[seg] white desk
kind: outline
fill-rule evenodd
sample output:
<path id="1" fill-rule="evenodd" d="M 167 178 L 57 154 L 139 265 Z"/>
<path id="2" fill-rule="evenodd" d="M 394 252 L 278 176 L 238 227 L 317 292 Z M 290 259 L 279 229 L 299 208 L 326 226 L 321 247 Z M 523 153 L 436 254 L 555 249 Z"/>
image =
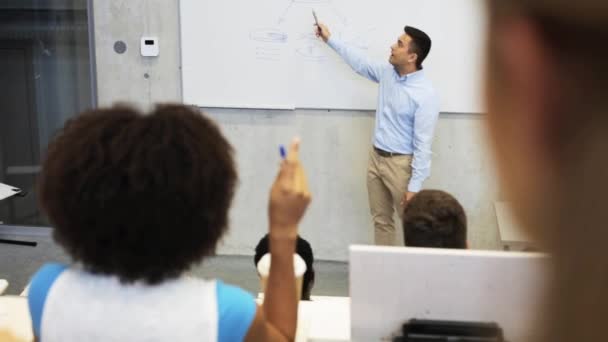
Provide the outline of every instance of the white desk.
<path id="1" fill-rule="evenodd" d="M 308 324 L 308 328 L 307 341 L 324 342 L 350 341 L 350 297 L 337 297 L 311 296 L 311 301 L 301 301 L 299 304 L 299 313 L 304 321 L 303 324 Z"/>
<path id="2" fill-rule="evenodd" d="M 524 230 L 516 224 L 511 212 L 511 210 L 508 202 L 496 202 L 494 203 L 500 237 L 504 250 L 513 250 L 522 251 L 534 247 L 530 237 L 526 234 Z"/>
<path id="3" fill-rule="evenodd" d="M 33 341 L 34 337 L 33 338 L 32 326 L 26 297 L 16 296 L 0 296 L 0 330 L 10 332 L 14 337 L 24 341 Z"/>
<path id="4" fill-rule="evenodd" d="M 300 301 L 298 308 L 298 324 L 296 336 L 296 342 L 314 341 L 315 342 L 343 342 L 350 341 L 350 297 L 311 296 L 311 301 Z M 263 302 L 263 294 L 258 294 L 258 303 Z"/>

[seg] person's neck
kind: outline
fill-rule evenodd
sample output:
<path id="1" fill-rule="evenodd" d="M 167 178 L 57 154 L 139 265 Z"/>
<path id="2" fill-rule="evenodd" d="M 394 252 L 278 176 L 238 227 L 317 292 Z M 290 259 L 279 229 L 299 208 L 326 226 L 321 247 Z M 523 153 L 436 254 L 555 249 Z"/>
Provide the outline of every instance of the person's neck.
<path id="1" fill-rule="evenodd" d="M 402 77 L 404 76 L 418 71 L 417 67 L 415 65 L 411 64 L 406 64 L 408 65 L 398 66 L 395 68 L 399 75 Z"/>

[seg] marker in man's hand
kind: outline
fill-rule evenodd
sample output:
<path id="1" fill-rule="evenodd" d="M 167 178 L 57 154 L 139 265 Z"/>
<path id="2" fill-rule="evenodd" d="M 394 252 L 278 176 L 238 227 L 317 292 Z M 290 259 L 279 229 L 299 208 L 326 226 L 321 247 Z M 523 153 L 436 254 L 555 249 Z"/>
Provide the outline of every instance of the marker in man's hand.
<path id="1" fill-rule="evenodd" d="M 314 10 L 312 10 L 312 12 L 315 22 L 316 28 L 317 26 L 317 31 L 320 36 L 321 33 L 321 27 L 319 25 L 318 19 Z"/>

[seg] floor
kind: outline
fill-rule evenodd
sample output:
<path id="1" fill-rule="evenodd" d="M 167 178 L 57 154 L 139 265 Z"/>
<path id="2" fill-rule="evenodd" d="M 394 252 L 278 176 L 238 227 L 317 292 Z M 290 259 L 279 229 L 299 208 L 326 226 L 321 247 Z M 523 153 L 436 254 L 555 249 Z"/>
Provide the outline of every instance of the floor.
<path id="1" fill-rule="evenodd" d="M 11 238 L 38 242 L 36 247 L 12 245 L 0 243 L 0 279 L 8 280 L 9 286 L 5 294 L 19 294 L 27 284 L 30 278 L 43 263 L 50 262 L 69 262 L 68 256 L 47 236 L 13 236 L 4 234 L 0 237 L 4 239 Z M 237 285 L 253 293 L 259 292 L 259 280 L 253 264 L 253 256 L 216 256 L 207 259 L 201 264 L 193 268 L 190 273 L 196 276 L 221 279 L 227 283 Z M 348 263 L 329 261 L 315 260 L 314 266 L 316 275 L 316 279 L 312 294 L 330 296 L 348 296 Z"/>

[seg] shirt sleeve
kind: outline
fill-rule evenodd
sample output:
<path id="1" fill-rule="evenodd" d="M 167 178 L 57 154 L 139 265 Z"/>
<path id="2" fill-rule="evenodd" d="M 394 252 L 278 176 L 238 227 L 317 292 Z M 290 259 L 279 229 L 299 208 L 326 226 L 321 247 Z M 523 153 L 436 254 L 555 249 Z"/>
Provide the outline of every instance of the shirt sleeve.
<path id="1" fill-rule="evenodd" d="M 59 276 L 67 267 L 66 265 L 54 263 L 49 263 L 40 268 L 32 278 L 29 288 L 28 295 L 28 305 L 30 313 L 34 335 L 39 339 L 41 330 L 42 316 L 44 309 L 44 305 L 49 291 L 55 281 Z"/>
<path id="2" fill-rule="evenodd" d="M 431 147 L 434 135 L 434 131 L 439 114 L 439 102 L 434 94 L 424 99 L 419 105 L 414 115 L 413 157 L 412 164 L 412 175 L 407 190 L 411 192 L 419 192 L 425 179 L 429 176 L 430 172 L 432 152 Z"/>
<path id="3" fill-rule="evenodd" d="M 254 319 L 256 313 L 257 307 L 254 297 L 247 292 L 235 286 L 227 285 L 218 280 L 217 285 L 218 317 L 218 342 L 233 341 L 243 341 Z"/>
<path id="4" fill-rule="evenodd" d="M 374 63 L 368 60 L 368 58 L 362 54 L 357 49 L 351 48 L 336 38 L 330 37 L 327 42 L 330 47 L 339 54 L 344 61 L 356 72 L 360 75 L 374 82 L 379 83 L 383 69 L 387 66 L 380 63 Z"/>

